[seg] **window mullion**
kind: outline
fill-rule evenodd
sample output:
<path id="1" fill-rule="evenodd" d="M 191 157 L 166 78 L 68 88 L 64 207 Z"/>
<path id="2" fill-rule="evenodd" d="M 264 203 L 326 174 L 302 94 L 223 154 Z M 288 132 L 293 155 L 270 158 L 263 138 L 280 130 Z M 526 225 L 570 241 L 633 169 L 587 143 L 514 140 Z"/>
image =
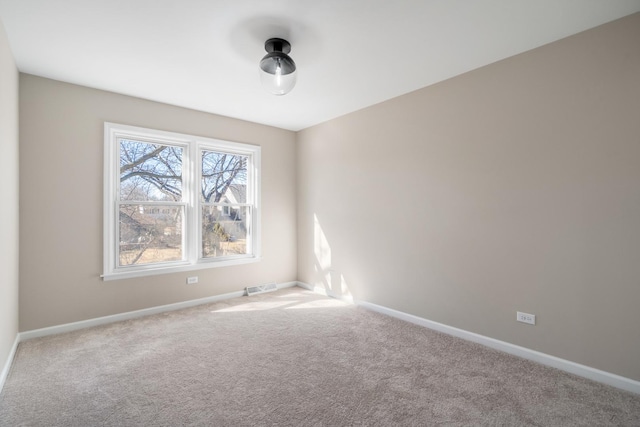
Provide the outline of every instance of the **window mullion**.
<path id="1" fill-rule="evenodd" d="M 197 232 L 199 225 L 197 214 L 198 207 L 197 206 L 198 194 L 197 177 L 199 173 L 198 158 L 198 143 L 193 139 L 190 143 L 188 153 L 188 164 L 187 173 L 184 180 L 187 182 L 188 192 L 189 214 L 188 216 L 189 220 L 185 226 L 186 228 L 185 237 L 187 241 L 189 261 L 192 264 L 196 264 L 198 257 L 198 239 Z"/>

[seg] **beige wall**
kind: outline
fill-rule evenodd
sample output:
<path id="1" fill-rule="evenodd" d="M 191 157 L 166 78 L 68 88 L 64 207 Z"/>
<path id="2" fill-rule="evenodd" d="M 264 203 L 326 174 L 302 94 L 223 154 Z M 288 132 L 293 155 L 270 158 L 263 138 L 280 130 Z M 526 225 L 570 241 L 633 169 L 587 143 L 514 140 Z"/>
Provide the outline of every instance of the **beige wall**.
<path id="1" fill-rule="evenodd" d="M 18 73 L 2 23 L 0 21 L 0 148 L 2 163 L 0 167 L 0 198 L 2 205 L 0 212 L 0 366 L 0 372 L 4 367 L 18 332 L 18 214 Z"/>
<path id="2" fill-rule="evenodd" d="M 298 183 L 298 276 L 301 281 L 328 288 L 338 293 L 346 289 L 357 298 L 625 376 L 640 381 L 640 128 L 640 14 L 637 14 L 300 132 L 297 149 Z M 516 310 L 537 314 L 538 325 L 531 326 L 515 322 Z"/>
<path id="3" fill-rule="evenodd" d="M 20 192 L 21 196 L 20 299 L 20 330 L 23 331 L 242 290 L 245 286 L 261 284 L 269 281 L 284 282 L 296 280 L 295 134 L 288 131 L 32 76 L 20 74 Z M 104 282 L 98 277 L 102 273 L 103 169 L 103 125 L 105 121 L 255 144 L 262 146 L 262 261 L 258 263 L 197 271 L 199 285 L 185 285 L 186 277 L 195 273 L 171 274 Z"/>

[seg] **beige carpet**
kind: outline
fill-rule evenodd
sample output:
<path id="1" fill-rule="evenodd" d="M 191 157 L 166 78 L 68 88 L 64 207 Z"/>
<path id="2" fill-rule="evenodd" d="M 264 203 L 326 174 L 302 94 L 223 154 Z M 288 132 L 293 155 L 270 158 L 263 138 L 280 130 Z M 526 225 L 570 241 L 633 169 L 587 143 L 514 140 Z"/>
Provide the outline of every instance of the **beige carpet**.
<path id="1" fill-rule="evenodd" d="M 16 358 L 0 398 L 0 426 L 272 426 L 412 425 L 567 426 L 573 425 L 596 426 L 615 425 L 640 426 L 640 397 L 483 347 L 296 288 L 243 298 L 22 342 L 18 349 Z"/>

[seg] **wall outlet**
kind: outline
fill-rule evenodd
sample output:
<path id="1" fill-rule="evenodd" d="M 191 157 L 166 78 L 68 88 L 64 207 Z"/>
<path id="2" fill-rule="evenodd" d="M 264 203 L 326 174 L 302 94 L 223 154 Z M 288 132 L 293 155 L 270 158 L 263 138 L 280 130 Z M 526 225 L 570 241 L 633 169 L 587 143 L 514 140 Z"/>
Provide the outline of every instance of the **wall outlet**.
<path id="1" fill-rule="evenodd" d="M 187 284 L 194 284 L 198 283 L 198 276 L 187 277 Z"/>
<path id="2" fill-rule="evenodd" d="M 535 315 L 521 312 L 517 312 L 517 321 L 533 325 L 535 325 Z"/>

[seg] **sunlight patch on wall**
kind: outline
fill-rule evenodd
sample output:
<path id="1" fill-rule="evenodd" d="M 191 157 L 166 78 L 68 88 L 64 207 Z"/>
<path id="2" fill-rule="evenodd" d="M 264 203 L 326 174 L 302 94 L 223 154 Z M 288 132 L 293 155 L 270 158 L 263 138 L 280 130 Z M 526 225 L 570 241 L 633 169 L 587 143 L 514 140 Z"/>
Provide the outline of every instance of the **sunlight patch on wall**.
<path id="1" fill-rule="evenodd" d="M 320 287 L 324 289 L 329 296 L 347 297 L 351 297 L 347 282 L 343 274 L 337 271 L 332 264 L 332 250 L 325 233 L 316 214 L 314 214 L 314 246 L 315 264 L 314 269 L 319 280 L 315 279 L 314 287 Z"/>
<path id="2" fill-rule="evenodd" d="M 331 248 L 316 215 L 314 215 L 314 251 L 318 266 L 321 272 L 328 272 L 331 267 Z"/>

